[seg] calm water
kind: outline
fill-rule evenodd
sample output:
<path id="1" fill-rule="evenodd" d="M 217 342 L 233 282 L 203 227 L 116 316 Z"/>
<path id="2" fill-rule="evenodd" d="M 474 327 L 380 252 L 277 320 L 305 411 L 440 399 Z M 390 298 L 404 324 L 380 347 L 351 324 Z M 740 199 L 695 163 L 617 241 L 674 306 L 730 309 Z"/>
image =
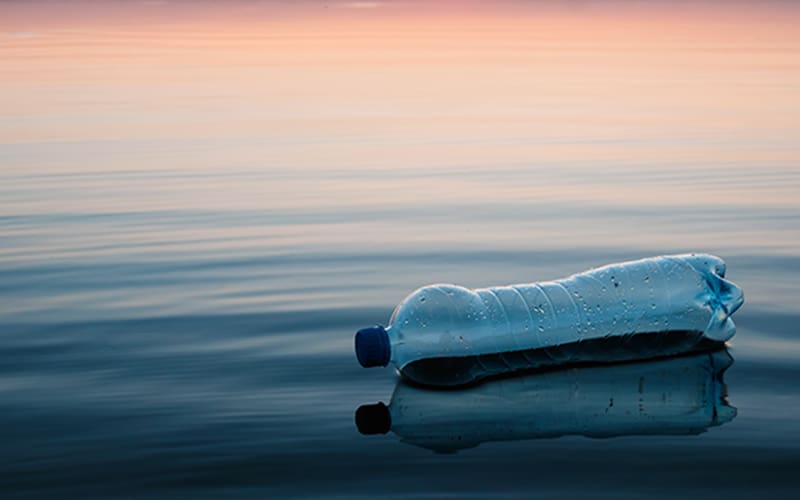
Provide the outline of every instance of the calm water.
<path id="1" fill-rule="evenodd" d="M 0 2 L 0 491 L 3 497 L 221 497 L 535 497 L 795 498 L 800 488 L 800 331 L 800 7 L 790 2 L 479 2 L 224 2 L 13 2 Z M 408 424 L 425 439 L 459 439 L 462 429 L 480 444 L 439 454 L 398 433 L 359 435 L 353 421 L 357 406 L 391 400 L 398 379 L 390 369 L 362 370 L 351 351 L 355 329 L 387 320 L 395 304 L 414 288 L 437 281 L 473 287 L 551 279 L 617 260 L 688 251 L 716 253 L 727 261 L 729 278 L 744 288 L 747 303 L 735 316 L 739 331 L 727 349 L 734 362 L 715 383 L 704 361 L 567 372 L 487 384 L 464 394 L 397 393 L 418 405 L 443 404 L 429 432 L 422 409 Z M 613 398 L 629 412 L 611 432 L 592 427 L 593 402 Z M 576 417 L 574 427 L 513 428 L 563 413 Z"/>

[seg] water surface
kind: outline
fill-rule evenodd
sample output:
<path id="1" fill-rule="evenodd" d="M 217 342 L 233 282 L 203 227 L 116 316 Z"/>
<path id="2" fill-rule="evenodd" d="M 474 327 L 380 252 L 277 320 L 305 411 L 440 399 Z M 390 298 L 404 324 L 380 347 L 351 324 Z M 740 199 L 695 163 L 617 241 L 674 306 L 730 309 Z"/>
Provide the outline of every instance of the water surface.
<path id="1" fill-rule="evenodd" d="M 800 260 L 800 11 L 792 2 L 436 2 L 67 2 L 0 2 L 0 442 L 0 489 L 4 497 L 446 497 L 787 497 L 797 495 L 800 457 L 800 343 L 798 339 Z M 396 434 L 361 436 L 353 423 L 360 404 L 389 401 L 398 380 L 392 370 L 362 370 L 351 351 L 355 329 L 387 321 L 394 305 L 417 286 L 439 281 L 475 287 L 553 279 L 609 262 L 677 252 L 709 252 L 726 259 L 729 277 L 746 291 L 724 381 L 735 418 L 699 433 L 490 441 L 449 455 L 402 443 Z"/>

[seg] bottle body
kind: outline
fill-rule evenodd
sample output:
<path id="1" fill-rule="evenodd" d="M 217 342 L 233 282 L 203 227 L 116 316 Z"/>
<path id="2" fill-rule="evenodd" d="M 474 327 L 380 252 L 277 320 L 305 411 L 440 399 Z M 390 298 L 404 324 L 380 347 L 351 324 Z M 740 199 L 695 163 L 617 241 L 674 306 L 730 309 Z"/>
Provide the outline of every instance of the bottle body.
<path id="1" fill-rule="evenodd" d="M 675 354 L 726 341 L 736 332 L 730 316 L 743 302 L 742 289 L 725 280 L 725 263 L 716 256 L 693 254 L 660 257 L 609 265 L 553 281 L 472 290 L 454 285 L 431 285 L 416 290 L 397 306 L 385 331 L 388 338 L 390 360 L 404 376 L 418 383 L 430 385 L 463 385 L 489 376 L 568 363 L 623 361 Z"/>

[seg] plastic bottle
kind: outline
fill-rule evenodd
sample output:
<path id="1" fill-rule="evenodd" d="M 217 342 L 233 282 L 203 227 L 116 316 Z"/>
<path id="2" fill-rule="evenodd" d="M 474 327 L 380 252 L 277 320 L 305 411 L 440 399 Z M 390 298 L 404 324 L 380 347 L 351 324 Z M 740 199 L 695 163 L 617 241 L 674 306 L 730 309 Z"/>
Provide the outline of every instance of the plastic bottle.
<path id="1" fill-rule="evenodd" d="M 413 292 L 397 306 L 387 327 L 375 326 L 359 330 L 354 338 L 357 359 L 364 367 L 394 365 L 404 377 L 422 385 L 453 386 L 468 384 L 490 376 L 577 362 L 610 362 L 652 358 L 714 347 L 734 336 L 735 326 L 730 316 L 744 303 L 742 289 L 725 279 L 725 263 L 717 257 L 700 253 L 652 258 L 605 266 L 554 281 L 471 290 L 460 286 L 444 284 L 426 286 Z"/>
<path id="2" fill-rule="evenodd" d="M 736 409 L 727 403 L 723 373 L 734 362 L 724 347 L 713 352 L 645 362 L 577 368 L 498 380 L 460 391 L 434 391 L 416 387 L 402 381 L 397 384 L 389 404 L 380 403 L 359 406 L 354 417 L 361 434 L 384 434 L 391 431 L 406 443 L 444 453 L 475 447 L 484 442 L 538 439 L 574 435 L 598 438 L 632 435 L 695 435 L 732 420 L 736 415 Z"/>

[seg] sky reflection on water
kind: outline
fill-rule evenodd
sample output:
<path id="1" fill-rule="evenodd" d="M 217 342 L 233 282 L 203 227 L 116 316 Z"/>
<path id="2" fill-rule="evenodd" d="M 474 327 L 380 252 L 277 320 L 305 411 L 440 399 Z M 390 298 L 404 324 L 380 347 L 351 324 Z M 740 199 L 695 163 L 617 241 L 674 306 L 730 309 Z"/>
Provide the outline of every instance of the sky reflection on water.
<path id="1" fill-rule="evenodd" d="M 0 441 L 0 492 L 5 497 L 349 497 L 361 495 L 476 498 L 507 497 L 794 497 L 798 489 L 800 343 L 797 338 L 800 261 L 800 9 L 792 2 L 310 2 L 29 2 L 0 2 Z M 397 302 L 417 286 L 441 281 L 476 287 L 550 279 L 615 261 L 682 252 L 710 252 L 726 259 L 730 276 L 748 295 L 729 349 L 736 362 L 724 375 L 737 418 L 696 436 L 634 436 L 495 441 L 449 456 L 399 444 L 393 435 L 362 437 L 353 426 L 353 409 L 367 401 L 385 401 L 398 380 L 391 371 L 364 371 L 351 353 L 353 331 L 386 320 Z M 625 380 L 616 376 L 579 382 L 582 388 Z M 564 409 L 557 384 L 552 405 L 535 410 Z M 674 394 L 695 394 L 678 381 Z"/>

